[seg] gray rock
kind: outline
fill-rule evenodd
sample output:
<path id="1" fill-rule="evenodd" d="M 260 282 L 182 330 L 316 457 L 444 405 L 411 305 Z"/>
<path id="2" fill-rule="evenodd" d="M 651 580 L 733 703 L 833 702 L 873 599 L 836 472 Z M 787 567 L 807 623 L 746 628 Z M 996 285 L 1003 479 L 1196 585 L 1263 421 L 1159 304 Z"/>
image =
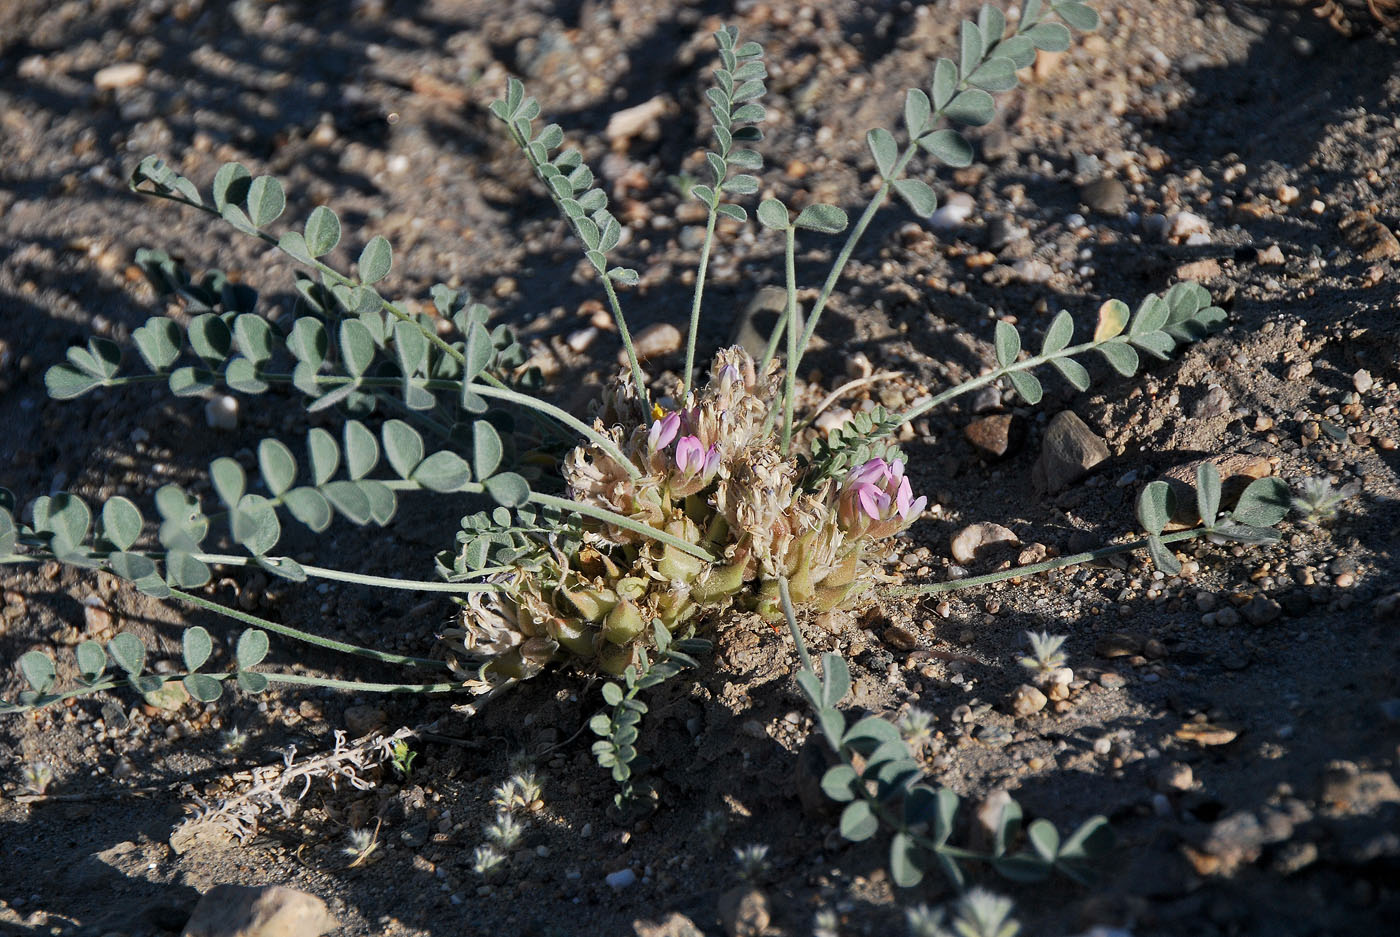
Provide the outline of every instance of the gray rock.
<path id="1" fill-rule="evenodd" d="M 1249 623 L 1257 626 L 1270 624 L 1278 619 L 1282 613 L 1282 607 L 1277 601 L 1261 595 L 1253 598 L 1240 609 L 1241 614 Z"/>
<path id="2" fill-rule="evenodd" d="M 993 252 L 999 252 L 1012 243 L 1026 239 L 1029 234 L 1028 228 L 1014 223 L 1009 217 L 998 215 L 988 220 L 986 239 L 986 247 Z"/>
<path id="3" fill-rule="evenodd" d="M 766 351 L 768 341 L 786 306 L 786 290 L 780 287 L 766 286 L 759 290 L 735 321 L 728 344 L 742 346 L 755 360 L 761 360 Z M 797 308 L 797 321 L 799 330 L 805 327 L 805 319 L 800 302 Z"/>
<path id="4" fill-rule="evenodd" d="M 252 887 L 220 884 L 207 892 L 195 908 L 183 933 L 183 937 L 318 937 L 337 927 L 338 923 L 321 899 L 301 891 L 281 886 Z"/>
<path id="5" fill-rule="evenodd" d="M 1109 458 L 1110 452 L 1105 442 L 1098 436 L 1072 411 L 1062 411 L 1051 420 L 1043 440 L 1041 454 L 1032 471 L 1032 481 L 1038 492 L 1055 493 L 1081 478 L 1092 469 Z"/>
<path id="6" fill-rule="evenodd" d="M 1123 214 L 1127 207 L 1128 191 L 1122 182 L 1110 177 L 1103 177 L 1087 184 L 1080 190 L 1080 199 L 1085 206 L 1098 213 L 1116 216 Z"/>

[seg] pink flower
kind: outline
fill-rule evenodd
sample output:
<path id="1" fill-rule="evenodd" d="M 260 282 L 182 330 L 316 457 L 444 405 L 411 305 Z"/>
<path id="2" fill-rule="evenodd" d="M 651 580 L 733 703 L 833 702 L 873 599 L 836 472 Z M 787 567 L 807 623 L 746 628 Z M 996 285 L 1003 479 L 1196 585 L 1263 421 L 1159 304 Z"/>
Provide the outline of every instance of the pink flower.
<path id="1" fill-rule="evenodd" d="M 680 428 L 681 418 L 679 413 L 673 412 L 668 414 L 663 418 L 654 422 L 648 434 L 648 442 L 649 450 L 653 453 L 667 447 L 676 437 Z"/>
<path id="2" fill-rule="evenodd" d="M 857 536 L 868 534 L 876 538 L 888 536 L 904 526 L 922 512 L 928 502 L 925 497 L 914 498 L 909 480 L 904 474 L 904 463 L 898 459 L 888 461 L 876 458 L 867 461 L 848 476 L 838 497 L 838 517 L 849 532 Z"/>
<path id="3" fill-rule="evenodd" d="M 697 436 L 684 436 L 677 442 L 675 454 L 676 468 L 683 480 L 689 480 L 697 477 L 704 482 L 708 482 L 718 470 L 720 455 L 719 447 L 712 445 L 707 451 Z"/>

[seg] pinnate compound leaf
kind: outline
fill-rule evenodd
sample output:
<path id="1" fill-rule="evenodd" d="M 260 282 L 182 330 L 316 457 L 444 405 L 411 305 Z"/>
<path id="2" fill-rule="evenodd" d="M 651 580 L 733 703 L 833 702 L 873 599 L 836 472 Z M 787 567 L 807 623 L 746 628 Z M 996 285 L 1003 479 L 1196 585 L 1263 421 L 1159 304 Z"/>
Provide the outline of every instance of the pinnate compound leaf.
<path id="1" fill-rule="evenodd" d="M 444 492 L 458 491 L 472 479 L 471 468 L 467 462 L 455 453 L 447 450 L 441 450 L 430 455 L 417 466 L 412 473 L 412 478 L 425 487 L 435 491 Z"/>
<path id="2" fill-rule="evenodd" d="M 861 842 L 870 838 L 878 831 L 879 822 L 869 803 L 863 799 L 858 799 L 849 803 L 842 812 L 839 823 L 840 834 L 850 842 Z"/>
<path id="3" fill-rule="evenodd" d="M 163 317 L 152 317 L 142 326 L 133 331 L 132 337 L 142 358 L 153 373 L 162 373 L 179 358 L 181 338 L 180 328 L 173 320 Z"/>
<path id="4" fill-rule="evenodd" d="M 237 505 L 246 490 L 246 476 L 240 464 L 231 458 L 221 457 L 210 464 L 209 473 L 212 486 L 224 504 L 231 508 Z"/>
<path id="5" fill-rule="evenodd" d="M 226 204 L 242 204 L 247 196 L 251 180 L 251 174 L 242 164 L 235 162 L 226 162 L 217 170 L 212 187 L 212 195 L 216 209 L 222 212 Z"/>
<path id="6" fill-rule="evenodd" d="M 882 128 L 877 128 L 867 132 L 867 144 L 875 160 L 878 171 L 882 176 L 890 177 L 898 160 L 899 150 L 897 143 L 889 131 Z"/>
<path id="7" fill-rule="evenodd" d="M 896 192 L 906 203 L 915 214 L 921 217 L 927 217 L 933 214 L 937 207 L 937 200 L 932 188 L 922 181 L 917 179 L 906 178 L 894 181 L 892 186 Z"/>
<path id="8" fill-rule="evenodd" d="M 1064 52 L 1071 46 L 1072 36 L 1069 29 L 1061 23 L 1038 23 L 1023 34 L 1039 50 L 1049 52 Z"/>
<path id="9" fill-rule="evenodd" d="M 1015 327 L 1004 321 L 998 321 L 995 326 L 994 348 L 998 364 L 1003 368 L 1008 367 L 1016 361 L 1021 349 L 1021 339 Z"/>
<path id="10" fill-rule="evenodd" d="M 75 651 L 76 660 L 80 677 L 83 681 L 89 684 L 97 682 L 105 671 L 107 663 L 107 655 L 99 642 L 91 640 L 87 640 L 78 645 Z"/>
<path id="11" fill-rule="evenodd" d="M 331 506 L 325 496 L 312 487 L 300 487 L 286 492 L 282 495 L 283 503 L 295 518 L 310 529 L 316 532 L 324 531 L 330 524 L 333 518 Z"/>
<path id="12" fill-rule="evenodd" d="M 196 588 L 207 584 L 211 578 L 211 572 L 206 564 L 183 550 L 172 549 L 167 551 L 165 559 L 166 578 L 172 586 L 184 589 Z"/>
<path id="13" fill-rule="evenodd" d="M 407 479 L 423 459 L 425 450 L 421 435 L 411 426 L 400 420 L 390 420 L 385 422 L 382 431 L 385 454 L 391 466 L 400 477 Z"/>
<path id="14" fill-rule="evenodd" d="M 523 477 L 513 472 L 504 472 L 492 476 L 483 482 L 487 492 L 499 505 L 509 508 L 516 507 L 527 502 L 530 494 L 529 485 Z"/>
<path id="15" fill-rule="evenodd" d="M 185 628 L 182 638 L 182 645 L 183 657 L 186 669 L 192 672 L 198 670 L 211 656 L 213 648 L 212 640 L 207 630 L 200 626 L 196 625 Z"/>
<path id="16" fill-rule="evenodd" d="M 1119 335 L 1127 325 L 1130 317 L 1130 311 L 1126 304 L 1119 300 L 1113 299 L 1103 303 L 1099 310 L 1097 323 L 1093 336 L 1093 343 L 1102 343 Z"/>
<path id="17" fill-rule="evenodd" d="M 286 204 L 285 193 L 281 182 L 274 177 L 263 175 L 253 179 L 249 185 L 246 204 L 248 218 L 252 225 L 259 228 L 263 227 L 275 220 L 284 212 Z"/>
<path id="18" fill-rule="evenodd" d="M 1147 538 L 1147 547 L 1149 555 L 1154 565 L 1166 575 L 1177 575 L 1181 569 L 1181 563 L 1158 535 L 1154 534 Z"/>
<path id="19" fill-rule="evenodd" d="M 392 247 L 389 241 L 382 236 L 377 235 L 368 242 L 362 250 L 358 262 L 358 270 L 361 283 L 372 284 L 381 281 L 389 274 L 392 266 Z"/>
<path id="20" fill-rule="evenodd" d="M 892 836 L 890 848 L 890 877 L 899 888 L 911 888 L 918 885 L 923 879 L 927 854 L 914 838 L 904 831 L 898 831 Z"/>
<path id="21" fill-rule="evenodd" d="M 1079 31 L 1088 32 L 1097 29 L 1099 22 L 1099 17 L 1096 11 L 1089 5 L 1081 2 L 1061 2 L 1051 5 L 1054 12 L 1070 27 Z"/>
<path id="22" fill-rule="evenodd" d="M 1138 519 L 1143 528 L 1152 534 L 1160 534 L 1171 518 L 1175 509 L 1175 497 L 1170 485 L 1165 481 L 1160 480 L 1149 483 L 1140 493 L 1137 506 Z"/>
<path id="23" fill-rule="evenodd" d="M 135 635 L 129 632 L 121 632 L 112 638 L 107 647 L 108 653 L 121 669 L 131 676 L 136 676 L 140 674 L 144 666 L 146 650 L 141 640 Z"/>
<path id="24" fill-rule="evenodd" d="M 1289 511 L 1292 497 L 1287 483 L 1275 476 L 1253 480 L 1245 489 L 1231 515 L 1235 521 L 1253 527 L 1270 528 L 1282 521 Z"/>
<path id="25" fill-rule="evenodd" d="M 278 440 L 268 438 L 260 442 L 257 454 L 260 474 L 264 483 L 274 497 L 281 496 L 291 487 L 297 472 L 295 457 L 289 448 Z"/>
<path id="26" fill-rule="evenodd" d="M 1207 528 L 1214 526 L 1219 513 L 1221 498 L 1221 481 L 1220 474 L 1216 466 L 1209 462 L 1203 462 L 1197 467 L 1196 476 L 1197 485 L 1196 490 L 1197 507 L 1200 518 Z"/>
<path id="27" fill-rule="evenodd" d="M 796 227 L 828 234 L 840 233 L 846 228 L 848 221 L 846 213 L 841 209 L 832 205 L 818 203 L 805 207 L 793 222 Z"/>
<path id="28" fill-rule="evenodd" d="M 937 159 L 952 168 L 964 168 L 971 165 L 974 155 L 971 143 L 959 131 L 946 127 L 918 139 L 919 145 Z"/>
<path id="29" fill-rule="evenodd" d="M 129 550 L 140 537 L 143 526 L 143 518 L 139 509 L 133 502 L 123 496 L 115 496 L 107 501 L 102 508 L 102 528 L 104 537 L 121 551 Z"/>
<path id="30" fill-rule="evenodd" d="M 1052 358 L 1050 363 L 1061 375 L 1068 382 L 1079 391 L 1085 391 L 1090 385 L 1090 374 L 1079 362 L 1067 357 Z"/>
<path id="31" fill-rule="evenodd" d="M 1112 340 L 1099 345 L 1096 349 L 1108 362 L 1113 369 L 1124 376 L 1131 376 L 1136 373 L 1140 363 L 1140 359 L 1135 349 L 1124 341 Z"/>
<path id="32" fill-rule="evenodd" d="M 784 204 L 778 199 L 765 199 L 759 206 L 756 213 L 759 221 L 764 227 L 776 230 L 786 230 L 790 223 L 790 218 L 788 210 Z"/>
<path id="33" fill-rule="evenodd" d="M 904 106 L 904 117 L 905 125 L 911 139 L 917 139 L 926 130 L 931 114 L 931 103 L 927 94 L 921 90 L 917 89 L 907 89 Z"/>
<path id="34" fill-rule="evenodd" d="M 981 126 L 990 122 L 995 117 L 995 104 L 990 94 L 980 88 L 970 88 L 961 92 L 949 103 L 944 112 L 947 118 L 958 123 L 974 126 Z"/>
<path id="35" fill-rule="evenodd" d="M 252 671 L 242 670 L 237 673 L 236 679 L 240 688 L 249 694 L 258 694 L 264 692 L 270 683 L 265 675 Z"/>
<path id="36" fill-rule="evenodd" d="M 249 629 L 241 633 L 236 645 L 235 654 L 237 665 L 240 670 L 247 670 L 260 664 L 267 655 L 269 648 L 269 641 L 266 633 L 258 629 Z"/>
<path id="37" fill-rule="evenodd" d="M 1048 355 L 1066 348 L 1072 339 L 1074 326 L 1072 316 L 1066 311 L 1061 310 L 1056 316 L 1047 330 L 1042 344 L 1041 355 Z"/>
<path id="38" fill-rule="evenodd" d="M 191 697 L 201 702 L 209 703 L 217 701 L 222 696 L 222 683 L 213 677 L 206 674 L 190 674 L 182 678 L 182 684 Z"/>
<path id="39" fill-rule="evenodd" d="M 959 78 L 957 65 L 949 59 L 941 58 L 936 61 L 931 88 L 931 102 L 935 110 L 944 111 L 955 95 Z"/>
<path id="40" fill-rule="evenodd" d="M 1043 397 L 1043 388 L 1039 379 L 1027 371 L 1016 371 L 1008 374 L 1008 379 L 1018 394 L 1030 405 L 1037 405 Z"/>
<path id="41" fill-rule="evenodd" d="M 54 663 L 48 655 L 36 650 L 32 650 L 21 656 L 18 663 L 20 671 L 35 693 L 43 695 L 52 687 L 56 679 L 56 671 Z"/>

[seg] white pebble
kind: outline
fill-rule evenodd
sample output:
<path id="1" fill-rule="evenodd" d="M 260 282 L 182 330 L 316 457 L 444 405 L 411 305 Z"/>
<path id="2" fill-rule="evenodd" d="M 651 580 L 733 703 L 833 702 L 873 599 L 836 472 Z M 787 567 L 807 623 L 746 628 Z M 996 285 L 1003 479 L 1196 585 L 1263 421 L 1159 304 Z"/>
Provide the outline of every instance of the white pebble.
<path id="1" fill-rule="evenodd" d="M 929 219 L 930 226 L 937 230 L 948 230 L 958 227 L 971 216 L 975 206 L 973 199 L 965 193 L 958 192 L 950 196 L 946 203 L 937 209 Z"/>
<path id="2" fill-rule="evenodd" d="M 224 431 L 232 431 L 238 427 L 239 404 L 237 399 L 229 395 L 218 395 L 208 401 L 205 407 L 205 415 L 208 426 L 214 429 Z"/>

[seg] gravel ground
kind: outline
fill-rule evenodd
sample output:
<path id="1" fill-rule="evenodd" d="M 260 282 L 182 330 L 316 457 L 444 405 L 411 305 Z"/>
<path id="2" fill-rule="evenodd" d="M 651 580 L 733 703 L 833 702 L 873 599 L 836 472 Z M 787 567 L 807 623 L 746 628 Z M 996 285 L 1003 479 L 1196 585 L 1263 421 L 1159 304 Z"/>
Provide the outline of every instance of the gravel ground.
<path id="1" fill-rule="evenodd" d="M 972 522 L 1002 523 L 1029 549 L 1075 552 L 1128 532 L 1141 483 L 1204 459 L 1297 482 L 1321 474 L 1359 491 L 1320 527 L 1287 522 L 1276 546 L 1187 550 L 1182 575 L 1165 579 L 1135 563 L 1071 570 L 923 602 L 891 601 L 809 623 L 815 650 L 839 650 L 853 663 L 856 707 L 892 715 L 913 704 L 936 716 L 929 772 L 975 805 L 1007 792 L 1063 830 L 1101 812 L 1120 840 L 1096 887 L 978 880 L 1013 897 L 1027 934 L 1074 935 L 1101 924 L 1143 935 L 1362 935 L 1400 931 L 1400 674 L 1397 589 L 1400 199 L 1389 168 L 1400 145 L 1400 67 L 1394 35 L 1343 36 L 1288 3 L 1104 2 L 1104 27 L 1062 56 L 1043 56 L 995 125 L 974 134 L 980 158 L 968 170 L 921 169 L 949 209 L 928 220 L 894 206 L 871 226 L 823 322 L 809 380 L 820 394 L 873 367 L 904 376 L 840 401 L 898 404 L 988 367 L 993 320 L 1012 316 L 1030 339 L 1063 307 L 1084 321 L 1109 296 L 1135 302 L 1181 278 L 1201 281 L 1231 314 L 1227 329 L 1128 380 L 1099 367 L 1086 394 L 1050 379 L 1040 408 L 992 393 L 920 420 L 905 443 L 916 482 L 936 505 L 892 555 L 890 570 L 911 580 L 947 576 L 951 535 Z M 137 248 L 158 247 L 257 285 L 270 309 L 291 303 L 287 260 L 197 213 L 129 195 L 123 181 L 140 156 L 156 152 L 204 187 L 229 158 L 285 179 L 292 218 L 329 203 L 356 234 L 330 258 L 345 268 L 372 233 L 394 242 L 396 263 L 387 291 L 425 308 L 433 282 L 466 287 L 520 330 L 558 401 L 580 409 L 615 365 L 616 335 L 593 324 L 601 305 L 563 226 L 485 110 L 509 75 L 519 75 L 601 175 L 629 228 L 622 254 L 644 279 L 626 298 L 635 327 L 683 321 L 701 224 L 668 176 L 698 172 L 707 138 L 697 122 L 715 27 L 728 21 L 767 46 L 771 72 L 765 182 L 789 202 L 832 201 L 858 212 L 875 169 L 861 139 L 871 126 L 896 126 L 904 88 L 924 84 L 971 4 L 581 3 L 12 0 L 0 8 L 0 310 L 0 482 L 24 500 L 60 488 L 95 497 L 196 480 L 209 458 L 299 427 L 267 398 L 245 403 L 236 433 L 211 430 L 201 402 L 131 387 L 59 405 L 44 396 L 43 370 L 94 331 L 120 341 L 164 307 L 133 265 Z M 158 936 L 180 931 L 199 894 L 221 882 L 290 884 L 326 898 L 348 934 L 640 934 L 725 933 L 736 846 L 767 843 L 772 867 L 760 883 L 775 934 L 810 934 L 817 909 L 835 908 L 844 934 L 899 933 L 902 908 L 949 897 L 940 878 L 904 892 L 886 878 L 882 845 L 844 845 L 818 797 L 790 644 L 763 624 L 731 619 L 698 675 L 659 691 L 641 743 L 654 759 L 655 810 L 622 816 L 580 730 L 603 703 L 596 682 L 550 673 L 468 717 L 445 704 L 290 692 L 163 711 L 118 694 L 0 722 L 0 933 Z M 118 581 L 54 567 L 14 567 L 4 575 L 0 660 L 134 629 L 173 667 L 183 624 L 201 622 L 222 639 L 228 623 L 153 603 Z M 305 758 L 334 752 L 334 732 L 434 724 L 408 777 L 366 768 L 364 787 L 318 783 L 287 817 L 270 809 L 246 843 L 176 832 L 183 816 L 244 794 L 293 745 Z M 210 594 L 347 641 L 423 651 L 450 607 L 350 588 L 285 588 L 232 571 Z M 427 575 L 433 553 L 450 544 L 460 509 L 409 503 L 389 528 L 290 539 L 288 549 L 348 568 Z M 760 286 L 780 281 L 781 247 L 752 224 L 721 227 L 701 341 L 717 347 Z M 495 787 L 528 763 L 543 787 L 507 873 L 485 881 L 470 868 Z M 1066 634 L 1071 690 L 1038 713 L 1016 716 L 1012 704 L 1026 629 Z M 1103 440 L 1109 457 L 1062 491 L 1038 491 L 1031 470 L 1063 409 Z M 308 672 L 376 680 L 385 674 L 276 644 L 271 663 Z M 342 849 L 352 828 L 378 828 L 377 852 L 356 867 Z M 803 241 L 798 277 L 820 283 L 830 248 Z M 43 761 L 56 775 L 47 798 L 26 797 L 22 768 Z M 615 113 L 644 104 L 652 115 L 631 135 L 606 132 Z M 1007 453 L 989 462 L 966 435 L 1004 431 Z M 6 667 L 0 694 L 12 699 L 19 677 Z M 663 352 L 653 374 L 681 363 Z"/>

